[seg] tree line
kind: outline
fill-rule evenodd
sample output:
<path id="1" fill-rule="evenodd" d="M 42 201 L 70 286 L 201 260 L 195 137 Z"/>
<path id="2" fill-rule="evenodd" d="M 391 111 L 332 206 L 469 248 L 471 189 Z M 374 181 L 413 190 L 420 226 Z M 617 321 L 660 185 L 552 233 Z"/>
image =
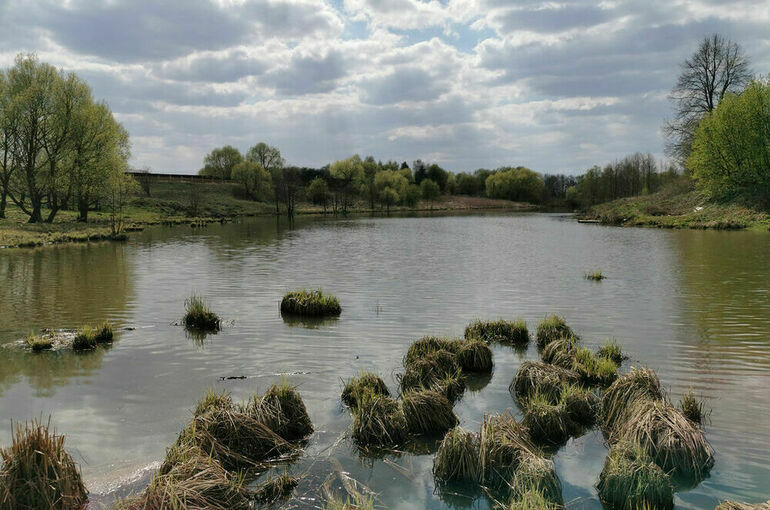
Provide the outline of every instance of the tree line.
<path id="1" fill-rule="evenodd" d="M 0 71 L 0 218 L 4 218 L 9 201 L 26 214 L 30 223 L 52 222 L 61 210 L 77 210 L 79 221 L 87 221 L 89 211 L 107 206 L 112 213 L 113 229 L 120 229 L 120 216 L 127 195 L 134 189 L 135 183 L 125 172 L 130 154 L 129 134 L 114 118 L 106 103 L 94 100 L 90 86 L 74 73 L 66 73 L 38 60 L 35 55 L 18 55 L 13 66 Z"/>

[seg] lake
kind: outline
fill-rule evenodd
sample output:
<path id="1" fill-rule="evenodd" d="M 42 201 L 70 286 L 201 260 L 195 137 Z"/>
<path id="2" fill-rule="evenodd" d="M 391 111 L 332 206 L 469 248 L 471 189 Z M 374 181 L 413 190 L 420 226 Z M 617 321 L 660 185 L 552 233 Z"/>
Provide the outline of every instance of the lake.
<path id="1" fill-rule="evenodd" d="M 109 503 L 118 494 L 141 489 L 191 415 L 191 409 L 207 388 L 226 389 L 239 401 L 284 379 L 298 386 L 316 429 L 303 457 L 289 469 L 305 476 L 297 491 L 309 498 L 295 503 L 313 507 L 314 490 L 334 469 L 341 469 L 379 494 L 379 502 L 389 508 L 488 508 L 487 499 L 436 491 L 431 472 L 432 454 L 407 453 L 376 459 L 361 457 L 347 435 L 352 419 L 339 400 L 343 382 L 363 369 L 378 372 L 395 393 L 401 360 L 409 345 L 424 334 L 459 336 L 473 318 L 525 318 L 532 332 L 546 313 L 562 314 L 589 347 L 614 337 L 631 359 L 623 364 L 654 367 L 675 403 L 691 386 L 714 409 L 705 432 L 717 455 L 710 478 L 676 496 L 677 508 L 712 508 L 723 498 L 754 502 L 770 499 L 770 234 L 759 232 L 670 231 L 581 225 L 569 215 L 482 213 L 453 216 L 331 219 L 300 217 L 290 226 L 285 219 L 265 218 L 203 228 L 151 227 L 123 243 L 99 243 L 0 251 L 0 446 L 10 444 L 12 421 L 50 417 L 81 467 L 94 503 Z M 594 431 L 571 441 L 553 457 L 569 508 L 601 508 L 594 488 L 607 452 L 600 432 Z M 491 380 L 481 381 L 454 408 L 465 428 L 478 431 L 483 415 L 510 409 L 521 416 L 507 388 L 522 361 L 539 358 L 533 341 L 526 353 L 500 346 L 493 347 L 495 367 Z M 52 352 L 33 354 L 13 344 L 33 328 L 72 328 L 106 319 L 115 322 L 117 334 L 113 346 L 86 353 Z M 319 286 L 340 298 L 343 309 L 340 319 L 317 323 L 285 321 L 279 312 L 280 297 L 291 288 Z M 220 333 L 197 339 L 175 324 L 183 315 L 183 302 L 193 291 L 205 296 L 227 324 Z M 585 280 L 583 273 L 600 268 L 607 277 L 601 284 Z"/>

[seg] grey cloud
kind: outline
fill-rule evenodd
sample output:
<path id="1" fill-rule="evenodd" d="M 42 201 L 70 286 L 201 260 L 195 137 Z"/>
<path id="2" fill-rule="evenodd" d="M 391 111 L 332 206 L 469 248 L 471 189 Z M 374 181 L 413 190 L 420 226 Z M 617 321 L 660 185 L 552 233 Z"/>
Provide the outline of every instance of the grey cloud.
<path id="1" fill-rule="evenodd" d="M 197 56 L 182 60 L 165 63 L 158 67 L 158 73 L 163 77 L 179 81 L 207 82 L 224 83 L 237 81 L 242 78 L 262 74 L 268 67 L 268 63 L 264 60 L 251 57 L 241 51 L 234 51 L 223 55 L 213 56 L 209 55 Z"/>
<path id="2" fill-rule="evenodd" d="M 435 99 L 448 90 L 448 84 L 433 77 L 426 71 L 416 66 L 404 66 L 384 76 L 365 80 L 361 85 L 362 93 L 362 100 L 367 103 L 377 105 L 390 104 L 405 101 L 426 101 Z"/>
<path id="3" fill-rule="evenodd" d="M 265 75 L 261 81 L 263 84 L 274 87 L 277 93 L 283 95 L 298 95 L 328 92 L 334 89 L 338 81 L 348 75 L 350 66 L 342 54 L 337 51 L 333 51 L 323 56 L 306 56 L 294 55 L 287 66 L 278 68 Z"/>

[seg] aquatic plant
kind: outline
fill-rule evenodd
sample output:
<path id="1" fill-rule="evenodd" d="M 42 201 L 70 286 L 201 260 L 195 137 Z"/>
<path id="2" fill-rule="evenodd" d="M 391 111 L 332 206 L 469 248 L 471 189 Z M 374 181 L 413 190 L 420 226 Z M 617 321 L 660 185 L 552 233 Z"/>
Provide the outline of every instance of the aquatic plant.
<path id="1" fill-rule="evenodd" d="M 358 406 L 358 401 L 362 392 L 370 390 L 376 394 L 387 396 L 391 395 L 384 381 L 377 375 L 369 372 L 361 371 L 358 376 L 353 378 L 345 384 L 341 397 L 343 403 L 349 407 L 354 408 Z"/>
<path id="2" fill-rule="evenodd" d="M 414 342 L 409 348 L 402 363 L 406 366 L 428 355 L 439 351 L 443 351 L 456 354 L 463 341 L 431 336 L 425 336 Z"/>
<path id="3" fill-rule="evenodd" d="M 354 411 L 354 418 L 352 436 L 358 445 L 364 447 L 391 447 L 402 443 L 407 437 L 407 423 L 403 412 L 397 401 L 389 397 L 377 394 L 370 390 L 361 393 L 358 406 Z"/>
<path id="4" fill-rule="evenodd" d="M 365 496 L 356 494 L 353 498 L 348 497 L 344 500 L 335 496 L 329 498 L 323 507 L 323 510 L 374 510 L 374 496 Z"/>
<path id="5" fill-rule="evenodd" d="M 707 414 L 705 408 L 705 404 L 703 400 L 699 400 L 694 394 L 691 387 L 688 392 L 683 395 L 679 403 L 679 406 L 684 416 L 691 421 L 699 425 L 702 423 Z"/>
<path id="6" fill-rule="evenodd" d="M 265 424 L 273 431 L 286 441 L 294 441 L 302 439 L 313 433 L 314 429 L 305 405 L 300 395 L 293 386 L 289 385 L 285 380 L 279 385 L 274 385 L 267 390 L 261 399 L 253 397 L 247 406 L 247 412 L 258 420 Z"/>
<path id="7" fill-rule="evenodd" d="M 444 350 L 438 350 L 427 354 L 410 362 L 406 367 L 404 372 L 400 377 L 401 392 L 405 393 L 411 390 L 428 389 L 434 389 L 442 392 L 452 403 L 461 396 L 465 388 L 465 378 L 454 354 Z"/>
<path id="8" fill-rule="evenodd" d="M 567 383 L 576 383 L 580 380 L 577 373 L 557 366 L 541 362 L 527 361 L 522 363 L 509 387 L 509 391 L 520 401 L 536 393 L 547 396 L 552 402 L 559 399 L 563 385 Z"/>
<path id="9" fill-rule="evenodd" d="M 523 402 L 524 416 L 521 424 L 528 429 L 531 438 L 539 443 L 545 443 L 557 445 L 565 443 L 572 433 L 571 421 L 566 406 L 560 401 L 555 403 L 546 395 L 536 393 L 527 397 Z"/>
<path id="10" fill-rule="evenodd" d="M 636 510 L 642 508 L 673 509 L 673 497 L 674 489 L 669 477 L 653 460 L 640 445 L 630 442 L 622 441 L 611 446 L 597 485 L 599 497 L 606 507 L 613 510 Z"/>
<path id="11" fill-rule="evenodd" d="M 452 405 L 445 395 L 435 390 L 408 391 L 402 395 L 401 402 L 402 411 L 405 418 L 408 431 L 413 434 L 428 434 L 443 433 L 455 426 L 458 420 L 452 409 Z"/>
<path id="12" fill-rule="evenodd" d="M 456 359 L 461 368 L 464 372 L 485 373 L 491 372 L 493 367 L 493 357 L 492 352 L 488 345 L 482 341 L 476 340 L 466 341 L 461 343 L 456 353 Z"/>
<path id="13" fill-rule="evenodd" d="M 597 357 L 587 348 L 582 347 L 576 349 L 575 353 L 574 362 L 572 369 L 579 374 L 583 384 L 592 385 L 608 386 L 617 379 L 618 375 L 617 366 L 612 359 Z"/>
<path id="14" fill-rule="evenodd" d="M 565 508 L 563 505 L 549 501 L 541 492 L 530 490 L 518 497 L 513 499 L 507 508 L 509 510 L 561 510 Z"/>
<path id="15" fill-rule="evenodd" d="M 598 358 L 604 358 L 612 360 L 616 365 L 620 365 L 624 358 L 620 345 L 614 340 L 607 340 L 598 350 L 596 354 Z"/>
<path id="16" fill-rule="evenodd" d="M 221 393 L 216 393 L 212 388 L 208 388 L 205 394 L 198 402 L 194 411 L 194 416 L 199 416 L 209 411 L 218 410 L 228 410 L 233 408 L 233 402 L 229 393 L 225 391 Z"/>
<path id="17" fill-rule="evenodd" d="M 526 323 L 523 319 L 518 319 L 514 321 L 508 321 L 500 319 L 496 321 L 487 321 L 475 320 L 468 325 L 465 330 L 465 338 L 469 340 L 481 340 L 488 343 L 495 342 L 511 345 L 524 346 L 529 342 L 529 335 Z"/>
<path id="18" fill-rule="evenodd" d="M 36 421 L 16 426 L 10 447 L 0 449 L 2 464 L 0 471 L 0 507 L 9 510 L 44 509 L 61 510 L 79 510 L 87 501 L 88 493 L 82 482 L 80 471 L 71 456 L 64 448 L 65 436 L 56 434 L 49 424 L 42 424 Z"/>
<path id="19" fill-rule="evenodd" d="M 35 352 L 39 352 L 45 350 L 51 349 L 53 345 L 53 339 L 49 336 L 38 336 L 31 332 L 25 337 L 26 344 Z"/>
<path id="20" fill-rule="evenodd" d="M 97 343 L 107 343 L 112 341 L 114 336 L 113 331 L 112 325 L 110 323 L 105 321 L 98 325 L 95 329 L 95 339 Z"/>
<path id="21" fill-rule="evenodd" d="M 513 499 L 523 498 L 526 493 L 536 493 L 542 496 L 547 502 L 559 505 L 563 504 L 561 484 L 552 461 L 543 457 L 535 455 L 522 456 L 511 480 L 510 485 Z"/>
<path id="22" fill-rule="evenodd" d="M 625 425 L 620 429 L 616 429 L 610 437 L 611 440 L 625 440 L 639 444 L 662 469 L 668 473 L 673 473 L 685 479 L 698 480 L 705 476 L 714 464 L 713 452 L 701 429 L 683 415 L 680 411 L 662 400 L 643 400 L 634 403 L 632 410 Z"/>
<path id="23" fill-rule="evenodd" d="M 603 396 L 600 415 L 602 427 L 606 434 L 617 428 L 623 428 L 628 420 L 637 402 L 649 400 L 656 401 L 666 401 L 666 396 L 661 386 L 657 374 L 651 369 L 633 367 L 630 372 L 619 377 L 605 392 Z"/>
<path id="24" fill-rule="evenodd" d="M 522 457 L 528 455 L 537 455 L 538 451 L 532 442 L 527 429 L 514 419 L 509 411 L 498 415 L 485 415 L 482 423 L 479 444 L 481 483 L 491 487 L 500 487 L 508 483 L 519 464 Z"/>
<path id="25" fill-rule="evenodd" d="M 293 477 L 287 473 L 284 473 L 274 477 L 269 477 L 262 483 L 258 486 L 254 494 L 254 499 L 261 504 L 266 505 L 271 505 L 280 500 L 289 497 L 298 484 L 299 479 Z"/>
<path id="26" fill-rule="evenodd" d="M 542 351 L 541 358 L 543 362 L 555 365 L 567 369 L 572 369 L 575 360 L 575 356 L 577 349 L 577 344 L 575 338 L 571 337 L 566 337 L 549 342 Z"/>
<path id="27" fill-rule="evenodd" d="M 83 326 L 77 331 L 72 343 L 72 348 L 77 351 L 94 349 L 97 345 L 95 330 L 89 326 Z"/>
<path id="28" fill-rule="evenodd" d="M 477 434 L 465 430 L 458 426 L 449 431 L 443 439 L 434 457 L 433 466 L 433 474 L 437 481 L 441 482 L 460 481 L 476 482 L 481 480 L 481 471 L 479 449 L 479 438 Z"/>
<path id="29" fill-rule="evenodd" d="M 195 329 L 205 331 L 215 331 L 220 329 L 221 325 L 221 320 L 219 316 L 210 309 L 206 301 L 201 297 L 194 294 L 185 300 L 185 310 L 184 323 L 187 328 Z"/>
<path id="30" fill-rule="evenodd" d="M 556 315 L 550 315 L 541 321 L 537 327 L 536 339 L 537 347 L 541 349 L 545 348 L 550 342 L 564 338 L 576 337 L 571 328 L 567 325 L 565 320 L 561 317 Z"/>
<path id="31" fill-rule="evenodd" d="M 601 281 L 606 278 L 603 274 L 601 270 L 596 270 L 594 271 L 589 273 L 585 273 L 584 277 L 589 280 L 594 281 Z"/>
<path id="32" fill-rule="evenodd" d="M 301 289 L 289 292 L 283 297 L 280 307 L 282 313 L 311 316 L 336 316 L 341 314 L 341 308 L 337 298 L 333 296 L 324 294 L 320 289 L 315 290 Z"/>

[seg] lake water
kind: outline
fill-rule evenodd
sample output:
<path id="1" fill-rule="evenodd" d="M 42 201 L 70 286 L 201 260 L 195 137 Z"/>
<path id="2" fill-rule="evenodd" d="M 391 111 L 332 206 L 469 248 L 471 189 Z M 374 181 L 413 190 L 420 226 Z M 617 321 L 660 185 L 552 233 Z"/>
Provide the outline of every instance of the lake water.
<path id="1" fill-rule="evenodd" d="M 487 499 L 436 492 L 431 472 L 432 455 L 405 454 L 376 461 L 359 455 L 346 434 L 352 419 L 339 400 L 343 381 L 366 369 L 380 373 L 395 392 L 395 377 L 409 344 L 425 334 L 461 336 L 465 325 L 474 318 L 524 317 L 532 330 L 547 313 L 562 314 L 590 347 L 614 336 L 631 358 L 622 370 L 634 364 L 654 367 L 674 400 L 691 386 L 714 409 L 705 434 L 717 452 L 710 478 L 675 497 L 678 508 L 712 508 L 725 497 L 756 503 L 770 496 L 770 234 L 749 232 L 666 231 L 581 225 L 565 214 L 496 214 L 454 216 L 338 219 L 298 218 L 292 226 L 273 217 L 199 229 L 155 227 L 134 235 L 127 243 L 82 244 L 29 250 L 0 250 L 0 446 L 10 443 L 12 421 L 48 417 L 67 438 L 67 446 L 79 462 L 95 503 L 107 503 L 123 491 L 140 489 L 191 416 L 191 408 L 208 387 L 229 390 L 237 401 L 284 379 L 299 387 L 316 429 L 304 455 L 290 470 L 305 475 L 297 492 L 310 498 L 329 472 L 340 468 L 379 494 L 379 502 L 389 508 L 488 508 Z M 601 508 L 594 487 L 607 453 L 600 432 L 590 432 L 561 448 L 553 458 L 570 508 Z M 494 375 L 460 400 L 455 409 L 465 429 L 478 430 L 483 414 L 517 409 L 507 388 L 522 360 L 538 358 L 533 341 L 526 354 L 496 346 Z M 32 328 L 69 328 L 108 319 L 120 326 L 114 345 L 88 353 L 54 352 L 34 354 L 10 345 Z M 279 312 L 279 300 L 288 289 L 319 286 L 339 297 L 344 311 L 339 319 L 319 324 L 284 322 Z M 182 317 L 184 299 L 194 291 L 204 295 L 228 323 L 224 330 L 203 340 L 190 337 L 174 323 Z M 584 272 L 600 268 L 608 278 L 599 284 L 583 279 Z"/>

